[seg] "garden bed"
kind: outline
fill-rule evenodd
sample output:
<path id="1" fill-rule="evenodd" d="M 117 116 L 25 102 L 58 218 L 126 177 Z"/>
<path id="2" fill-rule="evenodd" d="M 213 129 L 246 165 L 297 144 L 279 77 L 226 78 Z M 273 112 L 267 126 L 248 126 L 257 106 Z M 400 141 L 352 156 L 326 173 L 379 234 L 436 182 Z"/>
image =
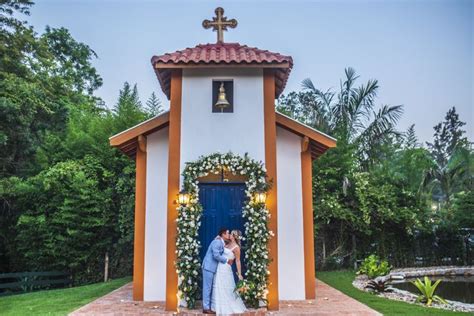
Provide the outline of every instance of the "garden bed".
<path id="1" fill-rule="evenodd" d="M 395 269 L 388 275 L 380 278 L 389 282 L 392 280 L 396 280 L 410 278 L 421 278 L 425 276 L 434 276 L 438 277 L 443 276 L 470 276 L 474 275 L 474 267 L 471 266 L 467 267 L 461 267 L 449 266 L 447 267 L 438 267 L 416 268 Z M 395 288 L 393 288 L 393 292 L 386 292 L 378 294 L 380 296 L 389 299 L 425 306 L 424 304 L 418 303 L 416 301 L 417 295 L 407 291 Z M 474 312 L 474 304 L 470 304 L 449 300 L 447 300 L 449 304 L 445 305 L 443 304 L 433 303 L 432 307 L 437 308 L 455 311 L 468 312 Z M 367 283 L 369 280 L 366 275 L 361 275 L 356 277 L 353 283 L 354 287 L 367 292 L 371 291 L 366 288 Z"/>

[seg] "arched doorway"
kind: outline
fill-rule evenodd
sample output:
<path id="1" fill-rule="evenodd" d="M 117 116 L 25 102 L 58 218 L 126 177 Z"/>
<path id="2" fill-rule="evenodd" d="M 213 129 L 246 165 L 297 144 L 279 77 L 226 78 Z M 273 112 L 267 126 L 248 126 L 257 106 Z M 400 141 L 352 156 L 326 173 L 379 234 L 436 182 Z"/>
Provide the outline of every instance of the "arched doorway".
<path id="1" fill-rule="evenodd" d="M 177 224 L 176 249 L 177 258 L 176 265 L 178 276 L 178 295 L 183 305 L 192 309 L 200 295 L 201 252 L 208 247 L 210 241 L 216 237 L 220 224 L 234 228 L 232 223 L 236 222 L 235 228 L 241 227 L 245 237 L 245 242 L 242 247 L 245 252 L 241 261 L 244 266 L 244 283 L 248 288 L 243 297 L 248 306 L 258 306 L 260 301 L 266 301 L 269 270 L 268 265 L 270 261 L 268 246 L 268 242 L 272 235 L 268 228 L 268 223 L 270 215 L 265 203 L 266 192 L 270 189 L 271 184 L 267 177 L 265 168 L 262 162 L 251 159 L 247 154 L 240 156 L 229 152 L 225 154 L 216 153 L 201 157 L 193 162 L 187 162 L 183 172 L 183 187 L 179 195 L 178 215 L 176 220 Z M 207 219 L 202 219 L 205 211 Z"/>

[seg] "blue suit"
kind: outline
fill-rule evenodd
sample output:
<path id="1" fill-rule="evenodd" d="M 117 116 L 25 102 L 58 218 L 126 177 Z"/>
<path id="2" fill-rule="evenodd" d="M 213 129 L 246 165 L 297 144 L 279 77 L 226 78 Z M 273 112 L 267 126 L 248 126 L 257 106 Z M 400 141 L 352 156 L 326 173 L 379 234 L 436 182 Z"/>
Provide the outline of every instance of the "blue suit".
<path id="1" fill-rule="evenodd" d="M 223 240 L 219 239 L 215 239 L 210 244 L 203 260 L 202 268 L 203 276 L 202 301 L 204 311 L 205 310 L 210 310 L 211 306 L 211 296 L 214 276 L 216 272 L 217 268 L 219 262 L 223 263 L 227 263 L 227 257 L 223 256 L 224 248 L 224 244 Z"/>

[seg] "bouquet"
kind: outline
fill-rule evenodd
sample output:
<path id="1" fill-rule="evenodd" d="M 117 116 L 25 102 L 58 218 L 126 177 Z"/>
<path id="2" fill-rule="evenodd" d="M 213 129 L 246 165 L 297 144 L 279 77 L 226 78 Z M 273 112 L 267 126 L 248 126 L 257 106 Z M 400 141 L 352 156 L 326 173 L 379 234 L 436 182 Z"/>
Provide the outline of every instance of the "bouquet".
<path id="1" fill-rule="evenodd" d="M 246 295 L 245 294 L 249 292 L 254 286 L 250 281 L 244 280 L 239 280 L 237 283 L 235 288 L 234 291 L 236 293 L 243 298 L 245 298 Z"/>

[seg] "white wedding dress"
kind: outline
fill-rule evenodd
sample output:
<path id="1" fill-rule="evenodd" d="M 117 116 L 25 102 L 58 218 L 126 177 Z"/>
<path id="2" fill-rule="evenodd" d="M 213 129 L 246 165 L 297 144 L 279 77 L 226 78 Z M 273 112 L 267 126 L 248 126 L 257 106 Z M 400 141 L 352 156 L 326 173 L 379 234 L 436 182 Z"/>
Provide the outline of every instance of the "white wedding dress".
<path id="1" fill-rule="evenodd" d="M 232 268 L 229 264 L 219 263 L 216 272 L 213 283 L 212 297 L 211 300 L 211 309 L 215 311 L 217 315 L 227 315 L 243 313 L 247 310 L 242 300 L 238 294 L 234 292 L 235 288 L 235 283 Z M 223 254 L 228 260 L 230 259 L 234 260 L 235 256 L 232 250 L 225 248 Z"/>

